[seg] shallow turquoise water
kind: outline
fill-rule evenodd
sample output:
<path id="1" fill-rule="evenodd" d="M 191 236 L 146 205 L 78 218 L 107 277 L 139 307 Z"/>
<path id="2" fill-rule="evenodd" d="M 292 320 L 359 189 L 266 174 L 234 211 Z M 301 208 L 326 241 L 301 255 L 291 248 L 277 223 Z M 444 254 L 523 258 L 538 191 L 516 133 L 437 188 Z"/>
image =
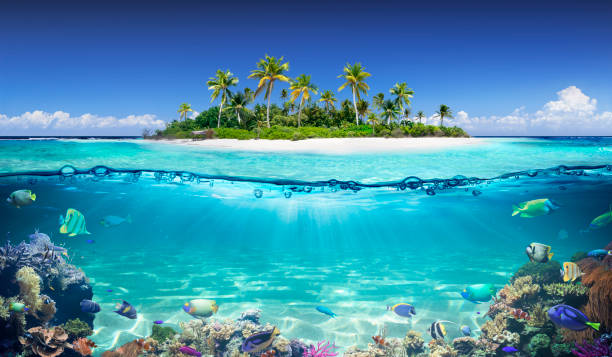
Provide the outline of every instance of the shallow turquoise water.
<path id="1" fill-rule="evenodd" d="M 575 251 L 599 248 L 610 241 L 612 226 L 586 234 L 578 233 L 596 216 L 606 211 L 612 201 L 611 168 L 542 172 L 533 178 L 526 175 L 444 188 L 426 184 L 423 189 L 403 190 L 393 185 L 355 191 L 343 185 L 277 185 L 268 183 L 202 179 L 200 183 L 143 173 L 136 182 L 131 174 L 60 176 L 19 176 L 0 179 L 3 196 L 17 189 L 30 188 L 39 196 L 35 204 L 18 210 L 6 204 L 0 206 L 1 225 L 13 242 L 24 239 L 37 228 L 68 248 L 75 264 L 80 265 L 91 279 L 95 299 L 103 308 L 96 318 L 94 341 L 105 349 L 149 333 L 153 320 L 164 320 L 173 327 L 192 318 L 181 310 L 182 303 L 194 297 L 214 298 L 221 304 L 217 319 L 234 318 L 249 307 L 263 310 L 263 321 L 276 324 L 285 336 L 315 340 L 330 339 L 340 346 L 365 345 L 384 324 L 390 336 L 402 337 L 409 328 L 423 332 L 437 318 L 470 325 L 477 333 L 488 307 L 464 301 L 458 293 L 468 284 L 493 283 L 500 288 L 520 265 L 526 262 L 525 246 L 534 241 L 551 244 L 557 260 L 567 261 Z M 0 141 L 0 172 L 58 169 L 67 163 L 83 170 L 98 165 L 135 169 L 189 170 L 207 174 L 307 180 L 353 180 L 367 183 L 397 181 L 409 176 L 450 178 L 456 175 L 491 177 L 514 171 L 565 165 L 595 165 L 612 163 L 612 139 L 585 139 L 565 140 L 523 139 L 487 139 L 482 145 L 411 153 L 332 155 L 232 152 L 145 142 L 35 141 Z M 510 216 L 512 204 L 546 196 L 563 206 L 552 215 L 528 219 Z M 91 236 L 67 237 L 59 234 L 57 220 L 70 207 L 84 213 Z M 139 320 L 128 320 L 110 311 L 119 297 L 137 306 Z M 416 307 L 417 315 L 409 321 L 385 310 L 386 305 L 409 301 Z M 107 229 L 98 223 L 104 215 L 131 216 L 134 222 Z M 326 305 L 340 316 L 333 320 L 315 310 L 318 305 Z M 568 231 L 568 240 L 558 239 L 560 229 Z"/>

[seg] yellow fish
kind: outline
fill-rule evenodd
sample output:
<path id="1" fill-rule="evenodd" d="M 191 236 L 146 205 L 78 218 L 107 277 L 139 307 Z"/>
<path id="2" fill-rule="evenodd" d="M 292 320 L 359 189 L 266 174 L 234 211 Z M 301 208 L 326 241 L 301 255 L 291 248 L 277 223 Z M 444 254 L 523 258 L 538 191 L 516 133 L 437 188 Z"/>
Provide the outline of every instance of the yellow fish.
<path id="1" fill-rule="evenodd" d="M 612 205 L 610 205 L 609 211 L 605 213 L 604 213 L 592 220 L 587 230 L 588 231 L 599 229 L 604 227 L 611 223 L 612 223 Z"/>
<path id="2" fill-rule="evenodd" d="M 563 277 L 563 281 L 566 282 L 570 281 L 573 282 L 578 278 L 585 274 L 580 270 L 580 269 L 578 265 L 572 262 L 564 262 L 563 264 L 563 268 L 561 271 L 561 273 Z"/>
<path id="3" fill-rule="evenodd" d="M 74 209 L 69 208 L 66 213 L 66 217 L 60 216 L 60 223 L 61 225 L 59 231 L 60 233 L 67 234 L 71 237 L 80 234 L 90 234 L 87 230 L 85 224 L 85 217 L 78 211 Z"/>
<path id="4" fill-rule="evenodd" d="M 542 199 L 537 199 L 520 203 L 519 205 L 513 205 L 513 211 L 512 216 L 520 215 L 520 217 L 530 218 L 549 214 L 560 207 L 549 199 L 544 198 Z"/>

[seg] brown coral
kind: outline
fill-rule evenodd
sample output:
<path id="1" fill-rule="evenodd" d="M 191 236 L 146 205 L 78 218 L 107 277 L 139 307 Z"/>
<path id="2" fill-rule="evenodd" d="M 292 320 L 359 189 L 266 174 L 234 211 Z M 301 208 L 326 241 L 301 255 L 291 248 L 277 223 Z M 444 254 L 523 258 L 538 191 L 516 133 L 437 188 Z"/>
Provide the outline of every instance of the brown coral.
<path id="1" fill-rule="evenodd" d="M 424 340 L 422 337 L 421 333 L 411 330 L 406 333 L 406 335 L 402 342 L 407 354 L 412 355 L 420 353 L 424 351 Z"/>
<path id="2" fill-rule="evenodd" d="M 585 313 L 590 320 L 601 324 L 600 331 L 609 331 L 612 327 L 612 270 L 609 270 L 606 261 L 600 262 L 591 258 L 586 258 L 578 262 L 578 264 L 583 272 L 582 283 L 589 288 L 589 298 L 587 303 L 584 307 L 579 309 Z M 581 342 L 584 340 L 592 340 L 595 336 L 595 331 L 591 329 L 586 329 L 582 331 L 563 331 L 564 339 L 569 342 Z"/>
<path id="3" fill-rule="evenodd" d="M 529 314 L 531 318 L 526 322 L 531 326 L 538 327 L 542 327 L 548 321 L 548 317 L 547 313 L 544 309 L 541 304 L 536 304 L 531 310 Z"/>
<path id="4" fill-rule="evenodd" d="M 486 322 L 481 326 L 481 330 L 485 338 L 492 341 L 494 336 L 501 335 L 506 330 L 508 326 L 506 316 L 505 314 L 497 314 L 494 319 Z"/>
<path id="5" fill-rule="evenodd" d="M 29 347 L 34 354 L 43 357 L 54 357 L 62 354 L 65 348 L 70 346 L 67 343 L 68 335 L 62 328 L 57 326 L 51 329 L 47 329 L 40 327 L 35 327 L 28 330 L 29 336 L 25 337 L 19 337 L 19 342 L 27 349 Z"/>
<path id="6" fill-rule="evenodd" d="M 457 351 L 455 350 L 442 339 L 434 339 L 429 342 L 428 346 L 430 350 L 430 357 L 457 357 Z"/>
<path id="7" fill-rule="evenodd" d="M 533 283 L 533 278 L 528 275 L 515 279 L 513 283 L 505 285 L 504 288 L 500 290 L 499 295 L 504 301 L 508 306 L 516 306 L 519 301 L 523 301 L 531 298 L 536 296 L 540 290 L 540 286 Z"/>
<path id="8" fill-rule="evenodd" d="M 477 342 L 474 338 L 470 337 L 461 337 L 459 338 L 455 338 L 452 343 L 453 347 L 459 354 L 464 355 L 470 355 L 472 352 L 476 347 L 476 342 Z"/>
<path id="9" fill-rule="evenodd" d="M 72 349 L 78 353 L 82 356 L 89 356 L 93 354 L 92 348 L 93 348 L 97 347 L 94 342 L 86 338 L 78 338 L 77 340 L 73 342 L 72 347 Z"/>
<path id="10" fill-rule="evenodd" d="M 46 295 L 40 295 L 40 299 L 41 303 L 38 311 L 35 315 L 39 320 L 45 323 L 51 320 L 55 314 L 57 310 L 56 309 L 55 303 L 51 298 Z"/>
<path id="11" fill-rule="evenodd" d="M 153 348 L 149 342 L 142 339 L 137 339 L 123 345 L 116 349 L 112 351 L 105 351 L 102 355 L 102 357 L 136 357 L 145 351 L 152 351 Z"/>

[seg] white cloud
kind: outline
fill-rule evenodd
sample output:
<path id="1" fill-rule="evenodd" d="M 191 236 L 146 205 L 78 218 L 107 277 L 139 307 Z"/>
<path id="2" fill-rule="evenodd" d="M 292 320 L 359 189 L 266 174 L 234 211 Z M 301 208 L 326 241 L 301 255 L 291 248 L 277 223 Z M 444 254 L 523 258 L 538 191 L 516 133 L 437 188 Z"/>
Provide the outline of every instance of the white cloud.
<path id="1" fill-rule="evenodd" d="M 31 112 L 27 112 L 17 116 L 10 117 L 4 114 L 0 114 L 0 135 L 7 136 L 32 135 L 30 136 L 44 135 L 140 135 L 145 127 L 152 129 L 163 128 L 165 124 L 164 120 L 157 119 L 155 115 L 150 114 L 138 115 L 130 115 L 122 118 L 118 118 L 113 116 L 100 116 L 88 113 L 77 116 L 71 116 L 68 112 L 58 111 L 51 113 L 38 110 Z"/>
<path id="2" fill-rule="evenodd" d="M 586 95 L 578 88 L 573 85 L 557 92 L 558 100 L 548 102 L 539 110 L 533 113 L 528 113 L 523 106 L 504 116 L 470 116 L 464 111 L 457 112 L 454 119 L 445 119 L 445 125 L 456 125 L 463 128 L 472 135 L 530 135 L 534 136 L 573 135 L 612 135 L 612 111 L 597 112 L 597 100 Z M 433 116 L 426 119 L 427 124 L 439 124 L 439 118 Z"/>

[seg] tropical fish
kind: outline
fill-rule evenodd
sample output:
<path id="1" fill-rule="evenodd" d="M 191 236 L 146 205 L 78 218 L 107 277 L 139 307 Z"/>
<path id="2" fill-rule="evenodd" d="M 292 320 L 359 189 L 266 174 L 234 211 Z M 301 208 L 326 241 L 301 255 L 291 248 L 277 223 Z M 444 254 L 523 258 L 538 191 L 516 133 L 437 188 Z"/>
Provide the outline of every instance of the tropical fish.
<path id="1" fill-rule="evenodd" d="M 578 331 L 585 330 L 588 326 L 598 331 L 600 327 L 600 323 L 591 322 L 586 315 L 577 309 L 568 305 L 561 304 L 551 307 L 548 311 L 548 315 L 551 321 L 556 325 L 563 328 L 567 328 L 574 331 Z"/>
<path id="2" fill-rule="evenodd" d="M 188 346 L 183 346 L 179 348 L 179 351 L 184 354 L 197 357 L 201 357 L 202 355 L 202 354 L 193 348 L 192 348 Z"/>
<path id="3" fill-rule="evenodd" d="M 611 255 L 612 255 L 612 250 L 596 249 L 597 250 L 593 250 L 587 253 L 587 256 L 594 258 L 600 259 L 600 260 L 605 258 L 606 256 Z"/>
<path id="4" fill-rule="evenodd" d="M 96 313 L 100 311 L 100 305 L 92 300 L 84 299 L 80 302 L 80 305 L 81 311 L 88 313 Z"/>
<path id="5" fill-rule="evenodd" d="M 599 229 L 604 227 L 611 223 L 612 223 L 612 204 L 611 204 L 608 211 L 593 219 L 588 228 L 585 230 L 586 232 Z"/>
<path id="6" fill-rule="evenodd" d="M 544 215 L 547 215 L 560 208 L 558 205 L 549 199 L 543 198 L 545 199 L 537 199 L 520 203 L 519 206 L 513 205 L 513 211 L 512 216 L 520 215 L 520 217 L 531 218 Z"/>
<path id="7" fill-rule="evenodd" d="M 516 347 L 510 346 L 506 346 L 502 348 L 502 352 L 503 351 L 507 353 L 513 353 L 518 352 L 518 349 L 514 348 Z"/>
<path id="8" fill-rule="evenodd" d="M 546 245 L 539 243 L 532 243 L 526 247 L 526 252 L 531 262 L 535 262 L 544 263 L 548 262 L 552 257 L 555 253 L 551 253 L 551 246 Z"/>
<path id="9" fill-rule="evenodd" d="M 242 352 L 254 354 L 262 351 L 266 349 L 271 345 L 274 340 L 280 333 L 279 328 L 275 327 L 271 330 L 258 333 L 252 335 L 247 338 L 243 343 L 241 348 Z"/>
<path id="10" fill-rule="evenodd" d="M 471 334 L 471 330 L 469 326 L 464 325 L 464 326 L 461 327 L 461 331 L 464 336 L 470 336 Z"/>
<path id="11" fill-rule="evenodd" d="M 411 305 L 406 303 L 398 303 L 398 304 L 391 306 L 387 306 L 387 310 L 393 311 L 394 312 L 398 315 L 404 317 L 411 317 L 412 315 L 416 315 L 415 307 Z"/>
<path id="12" fill-rule="evenodd" d="M 23 303 L 11 302 L 9 307 L 10 311 L 19 312 L 24 312 L 29 311 L 29 308 L 24 304 Z"/>
<path id="13" fill-rule="evenodd" d="M 71 237 L 80 234 L 90 234 L 87 230 L 85 224 L 85 219 L 83 215 L 78 211 L 74 209 L 69 208 L 66 213 L 66 217 L 60 216 L 60 233 L 67 234 Z"/>
<path id="14" fill-rule="evenodd" d="M 497 289 L 491 284 L 475 284 L 467 287 L 460 293 L 462 297 L 469 301 L 476 303 L 485 302 L 489 301 L 496 293 Z"/>
<path id="15" fill-rule="evenodd" d="M 434 321 L 430 326 L 427 331 L 433 339 L 444 339 L 447 333 L 446 328 L 443 323 L 443 322 L 447 322 L 445 321 Z"/>
<path id="16" fill-rule="evenodd" d="M 152 322 L 155 324 L 162 324 L 165 322 L 162 320 L 157 320 Z"/>
<path id="17" fill-rule="evenodd" d="M 33 203 L 36 199 L 36 195 L 29 190 L 17 190 L 10 194 L 8 198 L 7 197 L 7 202 L 12 204 L 18 208 L 20 208 L 23 206 L 27 206 Z"/>
<path id="18" fill-rule="evenodd" d="M 123 299 L 121 304 L 117 303 L 115 307 L 117 310 L 113 311 L 115 312 L 122 316 L 126 317 L 130 319 L 136 319 L 137 317 L 137 312 L 135 308 L 130 304 L 124 300 Z"/>
<path id="19" fill-rule="evenodd" d="M 183 305 L 183 310 L 187 313 L 195 317 L 200 318 L 206 318 L 210 317 L 218 311 L 218 306 L 215 300 L 203 299 L 193 299 Z"/>
<path id="20" fill-rule="evenodd" d="M 581 276 L 585 274 L 582 272 L 577 264 L 572 262 L 564 262 L 563 264 L 563 268 L 561 271 L 561 275 L 563 279 L 564 283 L 569 281 L 574 282 L 576 279 L 581 277 Z"/>
<path id="21" fill-rule="evenodd" d="M 567 239 L 569 235 L 568 232 L 564 229 L 560 229 L 557 235 L 557 239 L 560 240 L 565 240 Z"/>
<path id="22" fill-rule="evenodd" d="M 328 308 L 324 306 L 318 306 L 317 305 L 316 310 L 333 318 L 335 318 L 337 315 Z"/>
<path id="23" fill-rule="evenodd" d="M 125 218 L 117 216 L 110 215 L 103 217 L 99 224 L 103 225 L 105 227 L 110 227 L 117 226 L 123 223 L 130 223 L 132 222 L 131 215 L 128 214 Z"/>
<path id="24" fill-rule="evenodd" d="M 91 244 L 95 243 L 95 240 L 89 239 L 85 241 L 89 244 Z"/>
<path id="25" fill-rule="evenodd" d="M 113 289 L 106 289 L 106 292 L 113 292 Z"/>
<path id="26" fill-rule="evenodd" d="M 509 308 L 508 310 L 512 316 L 514 316 L 517 320 L 522 319 L 528 321 L 530 320 L 530 318 L 529 314 L 521 309 L 515 308 Z"/>

